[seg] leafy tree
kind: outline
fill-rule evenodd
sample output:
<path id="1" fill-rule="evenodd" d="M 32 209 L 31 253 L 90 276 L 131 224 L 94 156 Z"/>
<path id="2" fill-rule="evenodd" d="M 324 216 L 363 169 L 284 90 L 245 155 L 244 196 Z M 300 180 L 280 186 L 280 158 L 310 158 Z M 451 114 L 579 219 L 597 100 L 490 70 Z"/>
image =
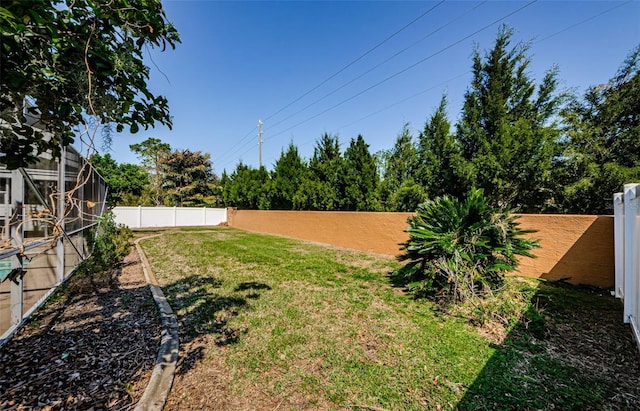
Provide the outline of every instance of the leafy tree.
<path id="1" fill-rule="evenodd" d="M 139 205 L 144 191 L 149 185 L 149 178 L 147 173 L 138 165 L 123 163 L 119 164 L 108 153 L 103 156 L 99 154 L 94 154 L 90 156 L 88 160 L 104 178 L 109 188 L 108 205 L 111 207 L 119 205 Z"/>
<path id="2" fill-rule="evenodd" d="M 223 192 L 223 197 L 225 206 L 246 209 L 270 209 L 270 204 L 269 192 L 271 182 L 269 173 L 264 166 L 258 169 L 254 169 L 240 162 L 234 171 L 229 177 L 229 181 L 224 185 Z"/>
<path id="3" fill-rule="evenodd" d="M 133 1 L 117 0 L 97 2 L 86 0 L 7 0 L 0 5 L 0 79 L 0 104 L 3 108 L 0 124 L 0 163 L 15 168 L 35 163 L 38 154 L 49 151 L 57 158 L 60 154 L 60 148 L 74 141 L 74 127 L 82 123 L 84 114 L 92 116 L 101 124 L 115 123 L 119 132 L 127 125 L 134 134 L 141 127 L 148 128 L 157 122 L 171 126 L 167 100 L 161 96 L 156 96 L 148 89 L 149 69 L 143 62 L 143 50 L 148 47 L 173 47 L 180 41 L 177 31 L 166 19 L 160 0 Z M 37 117 L 39 122 L 29 121 L 25 114 Z"/>
<path id="4" fill-rule="evenodd" d="M 416 214 L 407 220 L 410 226 L 407 230 L 410 239 L 402 245 L 403 254 L 398 259 L 402 261 L 407 261 L 406 265 L 394 273 L 394 277 L 404 283 L 418 295 L 426 295 L 444 299 L 447 302 L 458 302 L 474 297 L 483 297 L 498 289 L 503 283 L 505 273 L 515 269 L 518 264 L 517 255 L 531 256 L 530 250 L 538 246 L 537 242 L 522 236 L 531 232 L 518 227 L 517 218 L 510 210 L 491 206 L 488 198 L 484 196 L 483 191 L 474 189 L 469 192 L 464 200 L 446 196 L 429 200 L 418 207 Z"/>
<path id="5" fill-rule="evenodd" d="M 163 204 L 161 185 L 163 180 L 161 163 L 163 162 L 164 157 L 168 156 L 171 151 L 171 147 L 168 143 L 164 143 L 159 139 L 151 137 L 140 143 L 132 144 L 129 146 L 132 151 L 136 153 L 143 166 L 147 171 L 150 176 L 151 187 L 150 188 L 150 193 L 152 204 L 159 205 Z"/>
<path id="6" fill-rule="evenodd" d="M 164 157 L 161 164 L 162 172 L 162 184 L 165 205 L 172 206 L 215 206 L 221 201 L 214 195 L 214 191 L 218 184 L 217 176 L 213 172 L 209 154 L 198 151 L 193 152 L 187 149 L 174 151 Z"/>
<path id="7" fill-rule="evenodd" d="M 218 186 L 215 188 L 214 193 L 218 198 L 220 202 L 218 206 L 224 207 L 226 204 L 224 194 L 224 190 L 226 186 L 230 184 L 231 180 L 225 169 L 223 169 Z"/>
<path id="8" fill-rule="evenodd" d="M 326 211 L 338 209 L 340 200 L 334 187 L 330 183 L 310 177 L 304 177 L 300 185 L 293 198 L 293 209 L 302 210 L 319 210 Z"/>
<path id="9" fill-rule="evenodd" d="M 468 166 L 462 156 L 462 150 L 455 137 L 451 132 L 451 126 L 447 118 L 447 98 L 443 96 L 439 106 L 426 123 L 423 131 L 419 134 L 417 151 L 418 163 L 416 174 L 416 181 L 423 187 L 427 197 L 432 198 L 447 194 L 461 197 L 465 191 L 465 185 L 468 180 Z"/>
<path id="10" fill-rule="evenodd" d="M 156 174 L 160 174 L 160 164 L 163 157 L 171 151 L 171 147 L 168 143 L 164 143 L 159 139 L 150 137 L 143 141 L 144 142 L 129 145 L 130 149 L 136 153 L 143 166 L 151 173 Z"/>
<path id="11" fill-rule="evenodd" d="M 293 209 L 293 202 L 294 196 L 308 172 L 308 167 L 299 155 L 297 147 L 291 142 L 286 152 L 282 151 L 280 158 L 276 162 L 272 175 L 271 194 L 271 208 L 276 209 L 290 210 Z"/>
<path id="12" fill-rule="evenodd" d="M 227 184 L 229 183 L 230 179 L 226 171 L 226 169 L 224 169 L 221 175 L 220 180 L 220 185 L 223 187 Z"/>
<path id="13" fill-rule="evenodd" d="M 388 211 L 397 211 L 396 205 L 389 202 L 389 200 L 405 183 L 409 185 L 415 183 L 415 175 L 418 164 L 418 157 L 416 147 L 407 122 L 403 127 L 395 142 L 394 146 L 390 151 L 379 156 L 382 161 L 384 169 L 382 179 L 380 183 L 379 194 L 380 199 Z"/>
<path id="14" fill-rule="evenodd" d="M 493 48 L 482 58 L 476 48 L 473 57 L 473 81 L 465 96 L 461 118 L 457 126 L 457 137 L 462 145 L 464 156 L 472 166 L 471 185 L 484 189 L 486 193 L 496 204 L 503 205 L 509 204 L 530 211 L 543 209 L 552 195 L 550 176 L 552 161 L 557 152 L 556 143 L 559 137 L 559 128 L 553 121 L 561 103 L 561 98 L 556 94 L 557 82 L 557 68 L 549 69 L 538 88 L 527 72 L 530 61 L 527 55 L 528 45 L 521 43 L 510 49 L 510 42 L 513 31 L 503 26 L 499 32 Z"/>
<path id="15" fill-rule="evenodd" d="M 374 158 L 370 153 L 367 145 L 360 134 L 356 139 L 352 139 L 344 154 L 344 171 L 345 187 L 344 196 L 342 200 L 341 208 L 345 210 L 364 211 L 375 211 L 380 208 L 377 193 L 378 177 L 376 163 Z"/>
<path id="16" fill-rule="evenodd" d="M 582 100 L 575 98 L 562 113 L 566 124 L 563 146 L 564 150 L 555 168 L 555 179 L 558 183 L 558 200 L 561 211 L 599 214 L 611 212 L 611 194 L 622 190 L 623 184 L 640 180 L 640 99 L 640 46 L 633 49 L 615 76 L 607 84 L 590 88 L 585 94 Z"/>
<path id="17" fill-rule="evenodd" d="M 416 210 L 420 204 L 428 198 L 423 187 L 411 178 L 407 180 L 405 180 L 398 190 L 391 194 L 387 201 L 387 206 L 389 210 L 401 212 L 412 212 Z"/>
<path id="18" fill-rule="evenodd" d="M 344 162 L 340 152 L 339 141 L 337 137 L 324 133 L 316 143 L 313 156 L 309 163 L 309 174 L 303 178 L 301 183 L 293 198 L 293 208 L 303 210 L 335 210 L 340 208 L 340 200 L 343 196 L 344 190 L 344 179 L 343 172 Z"/>
<path id="19" fill-rule="evenodd" d="M 603 89 L 603 101 L 599 108 L 597 119 L 601 126 L 604 138 L 610 151 L 610 157 L 623 167 L 637 167 L 640 163 L 640 150 L 636 149 L 640 146 L 640 44 L 632 50 L 614 78 L 610 80 L 609 85 Z"/>
<path id="20" fill-rule="evenodd" d="M 337 136 L 332 136 L 325 132 L 316 143 L 314 150 L 314 154 L 310 162 L 310 167 L 314 174 L 322 181 L 331 181 L 336 173 L 336 170 L 329 167 L 333 165 L 332 163 L 341 158 L 341 154 L 339 144 L 339 140 Z"/>
<path id="21" fill-rule="evenodd" d="M 337 136 L 332 136 L 325 132 L 314 148 L 314 154 L 310 161 L 309 166 L 312 178 L 322 183 L 325 187 L 325 195 L 336 200 L 326 203 L 328 210 L 336 209 L 340 206 L 338 199 L 344 196 L 344 178 L 343 174 L 344 164 L 344 160 L 341 154 L 340 149 L 339 140 Z"/>

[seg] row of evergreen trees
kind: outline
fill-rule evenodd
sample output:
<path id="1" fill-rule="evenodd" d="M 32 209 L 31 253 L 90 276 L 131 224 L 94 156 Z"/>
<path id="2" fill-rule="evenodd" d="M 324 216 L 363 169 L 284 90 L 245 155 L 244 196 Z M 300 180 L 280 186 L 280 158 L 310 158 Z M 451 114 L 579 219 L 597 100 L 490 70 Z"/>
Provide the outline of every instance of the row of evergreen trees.
<path id="1" fill-rule="evenodd" d="M 476 48 L 473 54 L 472 81 L 465 94 L 461 113 L 455 126 L 449 122 L 445 96 L 417 136 L 412 136 L 409 125 L 405 124 L 391 149 L 372 154 L 362 135 L 352 139 L 342 152 L 339 137 L 325 134 L 317 140 L 312 159 L 304 160 L 293 143 L 283 150 L 272 171 L 253 168 L 241 163 L 228 175 L 225 171 L 218 182 L 208 157 L 190 161 L 207 173 L 186 177 L 185 186 L 201 188 L 197 193 L 183 188 L 168 176 L 187 172 L 169 167 L 170 174 L 145 163 L 153 187 L 166 205 L 180 205 L 186 198 L 189 205 L 212 205 L 259 209 L 394 211 L 414 211 L 420 202 L 446 194 L 459 198 L 471 188 L 481 188 L 496 206 L 508 205 L 527 212 L 611 213 L 612 194 L 620 189 L 624 183 L 640 180 L 640 46 L 633 49 L 614 78 L 606 84 L 590 87 L 582 98 L 558 89 L 558 68 L 551 67 L 537 85 L 529 72 L 528 44 L 511 45 L 512 29 L 502 27 L 492 48 L 483 54 Z M 152 149 L 146 158 L 154 158 Z M 192 180 L 207 179 L 199 184 Z"/>
<path id="2" fill-rule="evenodd" d="M 376 190 L 379 181 L 375 160 L 362 136 L 352 139 L 346 150 L 341 154 L 338 139 L 325 133 L 317 143 L 312 159 L 307 163 L 301 158 L 295 145 L 290 144 L 287 150 L 283 152 L 275 164 L 273 172 L 269 173 L 265 168 L 253 169 L 241 163 L 229 177 L 224 172 L 220 181 L 223 188 L 223 204 L 242 208 L 265 209 L 328 210 L 377 210 L 381 208 Z"/>
<path id="3" fill-rule="evenodd" d="M 537 85 L 529 73 L 528 44 L 521 43 L 511 46 L 512 29 L 502 27 L 492 49 L 482 55 L 477 48 L 473 55 L 473 79 L 465 95 L 460 119 L 453 128 L 448 119 L 447 101 L 445 96 L 417 137 L 412 136 L 408 124 L 404 126 L 391 149 L 371 155 L 362 137 L 352 140 L 342 156 L 338 138 L 325 134 L 318 140 L 311 159 L 306 165 L 292 144 L 281 156 L 271 174 L 264 170 L 254 170 L 241 163 L 230 176 L 223 175 L 223 203 L 237 207 L 315 210 L 367 210 L 412 211 L 424 200 L 447 194 L 459 198 L 472 187 L 481 188 L 496 206 L 508 205 L 527 212 L 611 213 L 612 194 L 621 189 L 622 183 L 640 180 L 640 47 L 633 50 L 616 75 L 608 84 L 592 87 L 580 98 L 558 89 L 558 69 L 552 66 Z"/>

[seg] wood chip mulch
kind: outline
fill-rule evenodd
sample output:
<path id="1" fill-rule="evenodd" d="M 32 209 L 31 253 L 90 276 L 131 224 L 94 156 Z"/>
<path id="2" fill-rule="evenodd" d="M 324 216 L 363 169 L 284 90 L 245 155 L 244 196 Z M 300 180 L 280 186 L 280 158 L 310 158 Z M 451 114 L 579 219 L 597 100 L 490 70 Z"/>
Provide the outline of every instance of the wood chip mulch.
<path id="1" fill-rule="evenodd" d="M 90 277 L 73 276 L 53 298 L 30 319 L 28 324 L 0 349 L 0 410 L 124 410 L 132 408 L 143 394 L 155 363 L 160 343 L 160 323 L 157 310 L 145 280 L 137 253 L 133 251 L 118 270 Z"/>

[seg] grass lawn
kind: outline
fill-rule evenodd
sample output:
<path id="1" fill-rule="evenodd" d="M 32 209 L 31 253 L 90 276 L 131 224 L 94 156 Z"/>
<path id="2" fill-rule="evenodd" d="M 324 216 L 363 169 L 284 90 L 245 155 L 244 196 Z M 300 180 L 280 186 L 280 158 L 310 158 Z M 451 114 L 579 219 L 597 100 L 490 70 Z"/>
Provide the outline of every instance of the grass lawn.
<path id="1" fill-rule="evenodd" d="M 168 405 L 168 409 L 358 409 L 369 410 L 506 409 L 640 409 L 640 358 L 628 328 L 622 323 L 621 304 L 606 294 L 524 280 L 516 281 L 546 317 L 545 330 L 532 333 L 523 322 L 515 322 L 501 341 L 485 337 L 465 319 L 439 314 L 431 302 L 414 299 L 392 284 L 387 274 L 400 266 L 393 258 L 225 228 L 205 229 L 166 230 L 161 236 L 141 241 L 155 274 L 180 321 L 181 347 L 179 369 Z"/>

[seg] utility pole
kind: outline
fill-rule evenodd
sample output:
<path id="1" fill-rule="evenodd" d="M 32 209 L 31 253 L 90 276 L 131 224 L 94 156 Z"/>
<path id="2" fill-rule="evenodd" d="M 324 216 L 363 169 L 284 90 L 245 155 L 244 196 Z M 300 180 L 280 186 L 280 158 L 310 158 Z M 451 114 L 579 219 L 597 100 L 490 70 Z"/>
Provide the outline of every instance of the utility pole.
<path id="1" fill-rule="evenodd" d="M 259 156 L 259 166 L 261 169 L 262 165 L 262 144 L 263 142 L 262 137 L 263 131 L 262 133 L 262 128 L 263 122 L 260 120 L 258 120 L 258 136 Z"/>

